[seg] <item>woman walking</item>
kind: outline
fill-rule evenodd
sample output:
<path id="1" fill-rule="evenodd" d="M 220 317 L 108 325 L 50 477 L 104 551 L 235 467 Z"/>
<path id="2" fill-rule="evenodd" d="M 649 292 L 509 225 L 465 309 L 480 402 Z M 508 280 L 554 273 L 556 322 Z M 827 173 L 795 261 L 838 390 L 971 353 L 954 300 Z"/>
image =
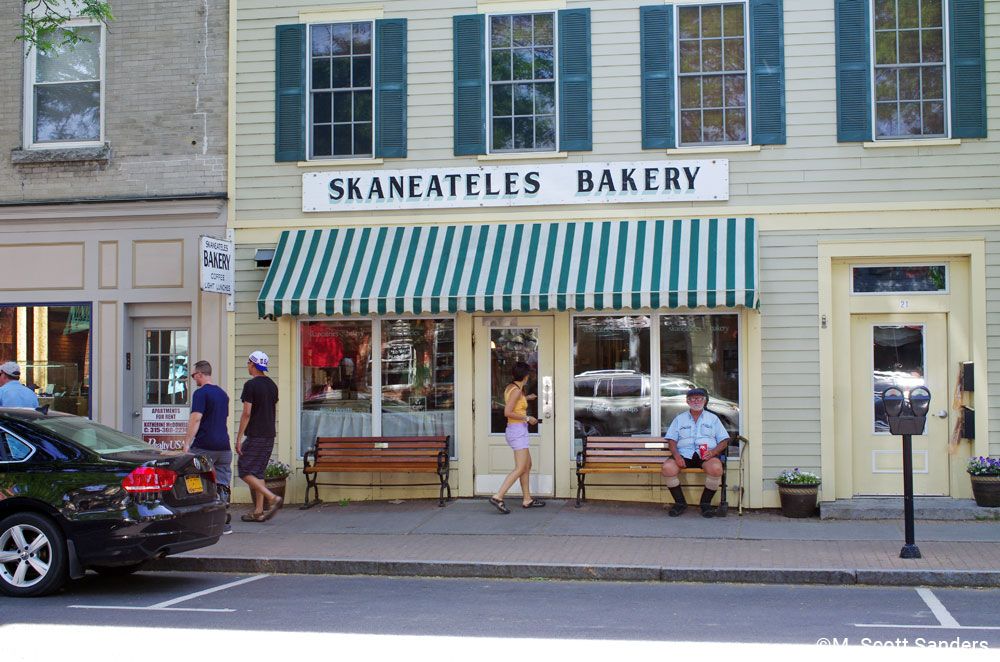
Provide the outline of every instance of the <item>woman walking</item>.
<path id="1" fill-rule="evenodd" d="M 528 425 L 537 423 L 537 419 L 527 414 L 527 400 L 537 398 L 534 394 L 525 396 L 524 391 L 530 375 L 530 368 L 524 362 L 518 362 L 513 366 L 512 381 L 504 391 L 505 405 L 504 414 L 507 418 L 506 441 L 514 451 L 515 467 L 506 477 L 497 493 L 492 496 L 489 501 L 502 515 L 511 513 L 503 500 L 506 493 L 516 480 L 520 480 L 522 495 L 522 508 L 544 507 L 545 502 L 531 498 L 529 474 L 532 465 L 529 447 Z"/>

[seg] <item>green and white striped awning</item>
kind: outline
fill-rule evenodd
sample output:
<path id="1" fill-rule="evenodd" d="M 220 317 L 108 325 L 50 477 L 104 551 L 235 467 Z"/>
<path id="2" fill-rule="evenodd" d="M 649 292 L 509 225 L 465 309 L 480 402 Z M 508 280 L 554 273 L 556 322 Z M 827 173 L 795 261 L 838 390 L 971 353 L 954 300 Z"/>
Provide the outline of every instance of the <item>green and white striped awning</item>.
<path id="1" fill-rule="evenodd" d="M 341 228 L 283 231 L 257 302 L 260 317 L 291 315 L 343 315 L 568 310 L 613 310 L 646 308 L 757 307 L 757 234 L 753 218 L 658 220 Z"/>

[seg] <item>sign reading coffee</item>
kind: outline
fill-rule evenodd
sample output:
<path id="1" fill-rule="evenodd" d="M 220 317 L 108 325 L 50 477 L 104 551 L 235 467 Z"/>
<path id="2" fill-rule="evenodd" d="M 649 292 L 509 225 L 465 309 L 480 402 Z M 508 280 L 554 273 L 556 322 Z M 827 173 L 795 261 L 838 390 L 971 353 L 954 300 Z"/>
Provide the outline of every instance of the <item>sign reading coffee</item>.
<path id="1" fill-rule="evenodd" d="M 618 203 L 650 203 L 728 200 L 729 169 L 727 159 L 706 160 L 570 164 L 544 164 L 485 166 L 466 168 L 315 172 L 303 173 L 303 212 L 363 211 L 455 207 L 497 207 L 527 205 Z"/>

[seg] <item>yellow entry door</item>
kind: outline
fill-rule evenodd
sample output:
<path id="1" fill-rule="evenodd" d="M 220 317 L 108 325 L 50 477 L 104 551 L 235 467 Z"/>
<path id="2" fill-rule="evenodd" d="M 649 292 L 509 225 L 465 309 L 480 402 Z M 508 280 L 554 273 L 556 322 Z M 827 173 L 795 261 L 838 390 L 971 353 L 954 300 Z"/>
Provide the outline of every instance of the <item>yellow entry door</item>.
<path id="1" fill-rule="evenodd" d="M 852 315 L 852 418 L 854 489 L 855 495 L 899 495 L 903 493 L 902 458 L 902 437 L 891 435 L 881 399 L 882 391 L 894 385 L 908 395 L 912 388 L 924 384 L 931 392 L 931 406 L 926 420 L 925 435 L 912 435 L 913 482 L 915 495 L 949 495 L 948 418 L 951 394 L 948 384 L 948 346 L 946 314 L 922 314 Z"/>
<path id="2" fill-rule="evenodd" d="M 475 415 L 474 464 L 476 494 L 492 494 L 498 489 L 505 476 L 514 468 L 513 453 L 505 440 L 504 389 L 510 383 L 514 363 L 521 361 L 529 365 L 530 377 L 526 392 L 538 396 L 528 402 L 528 414 L 539 419 L 540 425 L 529 427 L 532 464 L 530 488 L 533 496 L 550 496 L 554 494 L 554 436 L 555 421 L 553 383 L 553 320 L 551 316 L 476 317 L 474 329 Z M 520 494 L 520 486 L 516 482 L 509 494 Z"/>

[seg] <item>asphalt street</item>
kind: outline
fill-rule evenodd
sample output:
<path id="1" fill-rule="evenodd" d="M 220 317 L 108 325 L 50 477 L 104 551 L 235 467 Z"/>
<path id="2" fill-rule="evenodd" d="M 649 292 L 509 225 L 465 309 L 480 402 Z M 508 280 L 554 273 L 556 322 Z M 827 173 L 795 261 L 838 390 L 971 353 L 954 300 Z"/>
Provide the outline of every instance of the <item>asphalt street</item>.
<path id="1" fill-rule="evenodd" d="M 68 633 L 52 641 L 124 639 L 143 631 L 145 640 L 163 633 L 200 632 L 222 651 L 253 640 L 246 633 L 268 634 L 271 641 L 300 642 L 299 635 L 336 635 L 341 641 L 375 636 L 382 646 L 410 637 L 446 638 L 453 647 L 478 646 L 494 640 L 500 648 L 522 645 L 526 641 L 592 643 L 629 642 L 654 649 L 666 643 L 685 642 L 707 646 L 752 645 L 806 646 L 815 654 L 825 647 L 849 646 L 862 654 L 887 647 L 918 653 L 926 648 L 959 655 L 1000 648 L 1000 590 L 896 587 L 499 580 L 341 576 L 141 572 L 125 579 L 89 575 L 53 597 L 17 600 L 0 597 L 0 635 L 6 643 L 24 640 L 25 633 Z M 601 649 L 585 646 L 579 650 L 584 660 Z M 18 660 L 16 645 L 4 659 Z"/>

